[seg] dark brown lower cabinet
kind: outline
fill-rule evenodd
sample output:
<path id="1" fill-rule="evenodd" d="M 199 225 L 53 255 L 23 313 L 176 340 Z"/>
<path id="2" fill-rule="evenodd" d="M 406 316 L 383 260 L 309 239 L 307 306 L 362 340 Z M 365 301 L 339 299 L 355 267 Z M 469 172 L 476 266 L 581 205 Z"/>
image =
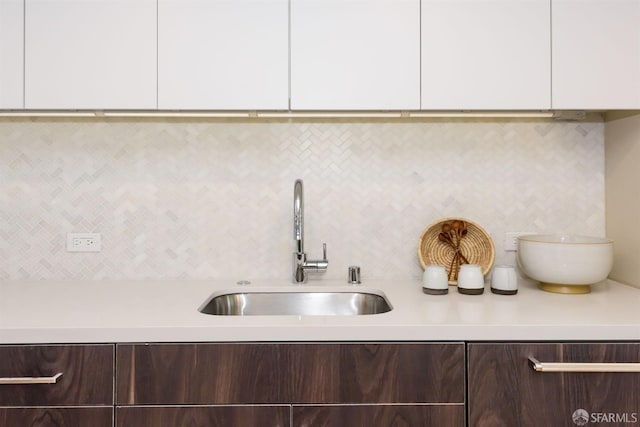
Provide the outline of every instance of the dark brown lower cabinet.
<path id="1" fill-rule="evenodd" d="M 114 345 L 42 345 L 12 346 L 0 346 L 0 378 L 25 378 L 35 377 L 42 378 L 62 374 L 54 384 L 0 384 L 0 406 L 84 406 L 113 405 Z"/>
<path id="2" fill-rule="evenodd" d="M 283 427 L 368 426 L 525 427 L 532 426 L 573 427 L 577 425 L 640 426 L 640 372 L 608 372 L 623 363 L 640 363 L 640 343 L 467 343 L 452 343 L 385 342 L 381 343 L 209 343 L 187 344 L 118 344 L 115 349 L 115 409 L 113 398 L 114 347 L 109 345 L 29 346 L 0 346 L 0 375 L 7 383 L 21 377 L 49 377 L 63 373 L 54 384 L 0 384 L 0 427 L 197 427 L 238 426 Z M 531 359 L 553 367 L 561 372 L 540 372 L 532 368 Z M 596 372 L 569 372 L 586 364 L 607 364 Z"/>
<path id="3" fill-rule="evenodd" d="M 116 391 L 116 427 L 135 427 L 286 426 L 372 426 L 428 426 L 461 427 L 465 426 L 465 347 L 463 343 L 200 343 L 196 344 L 122 344 L 117 346 Z"/>
<path id="4" fill-rule="evenodd" d="M 308 404 L 435 403 L 460 404 L 465 402 L 464 343 L 318 343 L 203 343 L 199 344 L 159 344 L 117 345 L 116 400 L 118 405 Z"/>
<path id="5" fill-rule="evenodd" d="M 640 344 L 613 343 L 472 343 L 468 345 L 468 387 L 469 427 L 528 426 L 563 426 L 572 427 L 583 425 L 624 426 L 640 425 L 640 373 L 624 372 L 589 372 L 565 372 L 574 368 L 576 363 L 605 363 L 611 366 L 622 363 L 640 363 Z M 563 363 L 560 368 L 563 372 L 536 372 L 528 361 L 530 357 L 544 363 Z"/>
<path id="6" fill-rule="evenodd" d="M 0 345 L 0 379 L 0 427 L 112 427 L 114 410 L 114 345 Z"/>
<path id="7" fill-rule="evenodd" d="M 38 408 L 0 408 L 0 426 L 7 427 L 113 427 L 113 407 L 85 408 L 81 408 L 37 407 Z"/>
<path id="8" fill-rule="evenodd" d="M 187 406 L 171 407 L 117 407 L 117 427 L 232 427 L 236 426 L 241 427 L 261 426 L 268 427 L 290 427 L 290 406 L 259 406 L 243 405 L 241 406 L 207 406 L 191 407 Z"/>
<path id="9" fill-rule="evenodd" d="M 387 427 L 393 426 L 398 427 L 463 427 L 465 423 L 465 407 L 462 403 L 458 405 L 351 405 L 345 406 L 341 405 L 323 406 L 294 406 L 292 414 L 292 427 L 325 427 L 348 426 Z"/>

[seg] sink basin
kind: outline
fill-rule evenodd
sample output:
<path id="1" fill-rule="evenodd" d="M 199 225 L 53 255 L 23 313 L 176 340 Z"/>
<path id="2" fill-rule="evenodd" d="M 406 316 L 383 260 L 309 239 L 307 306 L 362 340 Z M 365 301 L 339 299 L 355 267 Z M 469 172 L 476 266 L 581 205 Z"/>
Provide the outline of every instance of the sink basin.
<path id="1" fill-rule="evenodd" d="M 249 292 L 231 292 L 219 294 L 213 294 L 198 310 L 203 313 L 214 315 L 235 315 L 239 316 L 250 315 L 286 315 L 309 316 L 342 316 L 378 314 L 392 311 L 392 306 L 382 292 L 326 291 L 279 291 L 275 292 L 261 291 L 251 291 Z"/>

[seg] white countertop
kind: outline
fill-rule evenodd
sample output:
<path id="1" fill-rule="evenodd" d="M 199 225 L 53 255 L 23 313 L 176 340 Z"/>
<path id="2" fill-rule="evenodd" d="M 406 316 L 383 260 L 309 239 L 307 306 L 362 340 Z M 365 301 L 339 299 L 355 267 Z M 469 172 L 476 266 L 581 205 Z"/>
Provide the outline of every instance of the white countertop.
<path id="1" fill-rule="evenodd" d="M 389 341 L 576 340 L 640 340 L 640 289 L 609 281 L 594 285 L 592 293 L 585 295 L 559 295 L 541 291 L 532 283 L 521 280 L 519 293 L 514 296 L 493 295 L 488 287 L 481 296 L 462 295 L 452 286 L 448 295 L 423 295 L 420 281 L 402 280 L 369 281 L 357 287 L 346 286 L 342 283 L 319 280 L 303 287 L 310 290 L 342 287 L 348 290 L 381 290 L 393 305 L 393 311 L 383 314 L 359 316 L 217 316 L 201 314 L 197 309 L 212 292 L 221 290 L 242 291 L 261 287 L 300 288 L 285 282 L 267 281 L 239 287 L 232 281 L 20 281 L 0 282 L 0 344 L 147 342 L 309 341 Z"/>

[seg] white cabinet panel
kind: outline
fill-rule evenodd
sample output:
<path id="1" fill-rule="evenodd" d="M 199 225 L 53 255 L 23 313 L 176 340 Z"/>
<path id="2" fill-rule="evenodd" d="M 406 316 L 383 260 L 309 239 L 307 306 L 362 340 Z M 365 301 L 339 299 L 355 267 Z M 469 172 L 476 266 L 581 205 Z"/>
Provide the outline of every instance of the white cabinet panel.
<path id="1" fill-rule="evenodd" d="M 418 109 L 420 88 L 420 0 L 291 0 L 291 108 L 297 110 Z"/>
<path id="2" fill-rule="evenodd" d="M 640 109 L 640 0 L 552 0 L 552 76 L 553 86 L 552 103 L 554 109 Z"/>
<path id="3" fill-rule="evenodd" d="M 551 57 L 550 46 L 550 0 L 422 0 L 422 73 L 421 108 L 440 110 L 480 109 L 485 110 L 526 109 L 550 109 L 550 96 Z"/>
<path id="4" fill-rule="evenodd" d="M 25 106 L 29 109 L 156 109 L 156 0 L 26 0 L 25 93 Z"/>
<path id="5" fill-rule="evenodd" d="M 19 109 L 23 107 L 23 26 L 24 20 L 23 16 L 24 4 L 23 0 L 0 0 L 0 109 Z"/>
<path id="6" fill-rule="evenodd" d="M 158 97 L 160 109 L 219 109 L 224 110 L 245 109 L 288 109 L 288 0 L 159 0 L 158 7 L 159 52 L 158 57 Z"/>

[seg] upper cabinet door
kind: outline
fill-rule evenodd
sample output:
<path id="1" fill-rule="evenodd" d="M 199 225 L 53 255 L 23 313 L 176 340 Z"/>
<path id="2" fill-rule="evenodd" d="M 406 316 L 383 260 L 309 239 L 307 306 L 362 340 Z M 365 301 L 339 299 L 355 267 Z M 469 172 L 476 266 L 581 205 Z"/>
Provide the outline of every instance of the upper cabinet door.
<path id="1" fill-rule="evenodd" d="M 420 0 L 291 0 L 291 110 L 371 110 L 418 109 L 420 88 Z"/>
<path id="2" fill-rule="evenodd" d="M 24 6 L 23 0 L 0 0 L 0 109 L 18 109 L 23 108 L 23 40 L 24 20 L 23 16 Z"/>
<path id="3" fill-rule="evenodd" d="M 551 105 L 550 96 L 551 87 L 550 46 L 550 9 L 549 0 L 422 0 L 422 72 L 421 109 L 441 110 L 479 109 L 484 110 L 531 109 L 549 109 Z"/>
<path id="4" fill-rule="evenodd" d="M 158 0 L 158 105 L 160 109 L 219 109 L 224 110 L 247 109 L 288 110 L 288 0 Z"/>
<path id="5" fill-rule="evenodd" d="M 30 109 L 156 109 L 156 0 L 26 0 L 25 61 L 25 107 Z"/>
<path id="6" fill-rule="evenodd" d="M 552 20 L 553 42 L 552 53 L 553 84 L 552 107 L 558 109 L 640 109 L 640 0 L 552 0 Z"/>

